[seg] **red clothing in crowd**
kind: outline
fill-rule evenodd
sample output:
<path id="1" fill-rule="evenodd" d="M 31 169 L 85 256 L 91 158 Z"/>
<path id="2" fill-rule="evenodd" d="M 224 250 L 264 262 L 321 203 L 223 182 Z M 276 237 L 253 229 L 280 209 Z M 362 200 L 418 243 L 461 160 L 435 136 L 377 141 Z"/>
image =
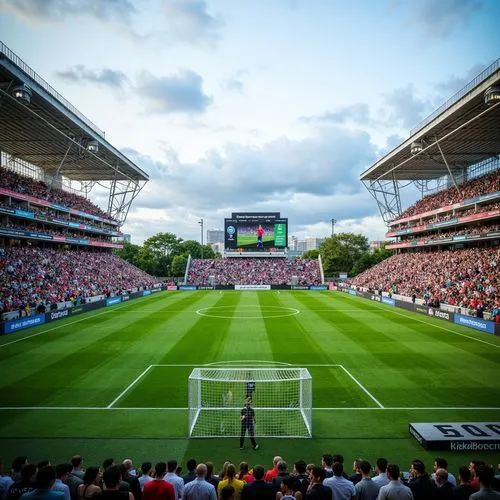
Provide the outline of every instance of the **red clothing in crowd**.
<path id="1" fill-rule="evenodd" d="M 156 479 L 145 484 L 142 496 L 142 500 L 176 500 L 175 490 L 172 484 L 162 479 Z"/>

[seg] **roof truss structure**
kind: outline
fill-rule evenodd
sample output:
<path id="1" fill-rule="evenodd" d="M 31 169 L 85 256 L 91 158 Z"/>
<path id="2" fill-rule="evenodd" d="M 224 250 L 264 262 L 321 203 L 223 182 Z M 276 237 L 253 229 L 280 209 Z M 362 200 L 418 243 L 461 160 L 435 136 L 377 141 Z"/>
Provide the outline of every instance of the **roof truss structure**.
<path id="1" fill-rule="evenodd" d="M 0 41 L 0 151 L 6 153 L 13 159 L 18 159 L 43 169 L 46 178 L 58 179 L 62 176 L 85 185 L 86 195 L 97 182 L 109 189 L 108 214 L 123 224 L 132 202 L 149 179 L 148 175 L 107 141 L 103 132 L 65 99 Z M 13 90 L 24 83 L 32 92 L 30 103 L 14 98 Z"/>
<path id="2" fill-rule="evenodd" d="M 466 178 L 468 167 L 497 158 L 500 154 L 500 101 L 488 106 L 485 102 L 485 91 L 500 84 L 500 58 L 459 92 L 412 130 L 409 138 L 361 174 L 360 179 L 368 190 L 376 200 L 383 218 L 387 222 L 401 213 L 401 204 L 400 189 L 410 184 L 415 185 L 424 193 L 424 187 L 434 181 L 434 185 L 446 184 L 440 181 L 445 178 L 459 189 L 459 180 Z M 412 153 L 412 145 L 415 141 L 421 144 L 421 151 Z"/>

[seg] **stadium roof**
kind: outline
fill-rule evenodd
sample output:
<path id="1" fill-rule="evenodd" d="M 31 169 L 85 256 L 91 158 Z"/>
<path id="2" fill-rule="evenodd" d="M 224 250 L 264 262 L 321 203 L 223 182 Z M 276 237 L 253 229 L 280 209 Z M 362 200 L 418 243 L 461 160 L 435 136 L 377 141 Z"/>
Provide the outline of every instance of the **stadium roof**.
<path id="1" fill-rule="evenodd" d="M 500 59 L 498 59 L 410 132 L 410 137 L 360 175 L 361 181 L 394 180 L 424 180 L 440 178 L 450 173 L 459 174 L 463 172 L 464 168 L 500 154 L 500 102 L 488 107 L 485 103 L 484 93 L 490 87 L 500 85 Z M 416 154 L 412 154 L 411 145 L 415 142 L 420 142 L 423 150 Z"/>
<path id="2" fill-rule="evenodd" d="M 83 181 L 105 181 L 128 180 L 136 182 L 149 180 L 148 175 L 107 141 L 103 132 L 64 98 L 0 41 L 0 150 L 12 156 L 41 167 L 50 174 L 58 173 L 72 180 Z M 12 95 L 13 90 L 24 83 L 32 92 L 30 104 L 22 103 Z M 88 150 L 91 143 L 95 152 Z"/>

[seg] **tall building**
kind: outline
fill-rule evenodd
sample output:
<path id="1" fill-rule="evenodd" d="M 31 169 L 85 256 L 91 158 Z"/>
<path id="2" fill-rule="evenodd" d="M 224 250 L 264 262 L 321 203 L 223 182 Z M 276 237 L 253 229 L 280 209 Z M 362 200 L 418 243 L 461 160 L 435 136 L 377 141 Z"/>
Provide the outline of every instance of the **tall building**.
<path id="1" fill-rule="evenodd" d="M 297 237 L 292 235 L 288 239 L 288 244 L 289 250 L 296 251 L 297 249 L 298 239 Z"/>
<path id="2" fill-rule="evenodd" d="M 224 243 L 224 231 L 222 230 L 207 230 L 207 239 L 206 244 L 211 244 Z"/>
<path id="3" fill-rule="evenodd" d="M 325 238 L 306 237 L 305 241 L 306 247 L 306 251 L 313 250 L 319 250 L 320 246 L 323 242 Z"/>

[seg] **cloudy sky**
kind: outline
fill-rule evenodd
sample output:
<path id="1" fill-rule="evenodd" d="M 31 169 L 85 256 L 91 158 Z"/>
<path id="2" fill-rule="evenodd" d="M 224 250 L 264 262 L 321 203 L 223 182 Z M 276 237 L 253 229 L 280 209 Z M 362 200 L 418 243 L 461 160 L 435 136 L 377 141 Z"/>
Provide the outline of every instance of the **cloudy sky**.
<path id="1" fill-rule="evenodd" d="M 371 239 L 381 239 L 385 229 L 375 202 L 358 179 L 360 173 L 409 134 L 409 130 L 500 55 L 500 1 L 494 0 L 0 0 L 0 39 L 106 133 L 106 138 L 150 174 L 150 180 L 132 207 L 123 230 L 130 233 L 135 244 L 160 231 L 171 231 L 186 239 L 199 237 L 198 219 L 204 218 L 206 229 L 223 227 L 223 219 L 233 211 L 279 211 L 290 220 L 290 233 L 300 237 L 329 235 L 333 216 L 339 230 L 362 232 Z"/>

